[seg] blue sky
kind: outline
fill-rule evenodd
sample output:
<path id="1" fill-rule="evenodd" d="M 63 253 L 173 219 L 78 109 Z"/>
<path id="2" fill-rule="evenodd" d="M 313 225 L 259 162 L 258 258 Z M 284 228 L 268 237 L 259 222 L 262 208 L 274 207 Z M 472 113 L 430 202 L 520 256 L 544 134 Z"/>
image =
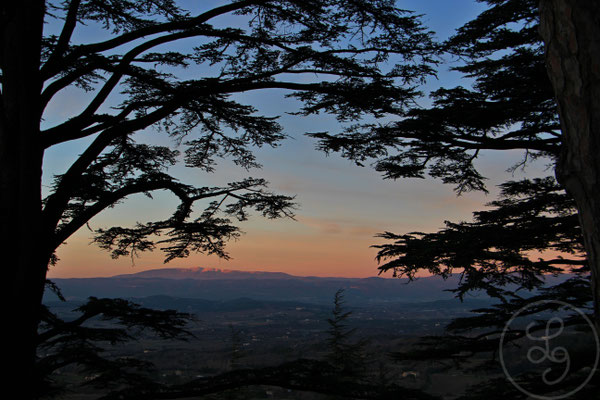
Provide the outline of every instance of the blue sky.
<path id="1" fill-rule="evenodd" d="M 246 270 L 281 271 L 299 275 L 367 277 L 377 275 L 376 250 L 368 247 L 379 242 L 373 235 L 385 231 L 401 232 L 435 230 L 443 226 L 444 220 L 469 220 L 472 212 L 494 198 L 494 185 L 513 177 L 506 169 L 521 159 L 521 152 L 485 152 L 478 163 L 483 175 L 489 178 L 491 194 L 469 193 L 457 198 L 451 187 L 430 179 L 385 181 L 373 169 L 358 167 L 334 154 L 328 157 L 314 149 L 315 141 L 303 135 L 308 131 L 340 130 L 335 118 L 324 116 L 299 117 L 285 114 L 297 108 L 293 100 L 283 98 L 282 91 L 238 94 L 239 99 L 256 106 L 264 115 L 280 115 L 280 122 L 290 137 L 277 148 L 257 149 L 256 154 L 263 168 L 246 172 L 225 159 L 212 175 L 179 167 L 172 170 L 182 181 L 200 186 L 216 186 L 250 176 L 267 178 L 273 191 L 296 196 L 299 205 L 296 221 L 286 220 L 270 221 L 255 216 L 240 226 L 246 234 L 228 247 L 232 261 L 223 261 L 214 256 L 194 255 L 186 259 L 172 261 L 167 267 L 211 267 Z M 83 229 L 71 238 L 59 251 L 60 263 L 50 270 L 50 277 L 106 276 L 164 267 L 160 252 L 144 254 L 133 263 L 130 258 L 112 260 L 109 254 L 89 245 L 91 236 L 87 229 Z M 484 7 L 472 0 L 400 0 L 398 6 L 424 14 L 423 21 L 442 39 L 453 33 L 454 29 L 476 16 Z M 152 201 L 138 195 L 93 219 L 90 224 L 94 228 L 158 219 L 169 215 L 177 203 L 170 195 L 158 193 Z M 52 174 L 62 172 L 86 144 L 85 140 L 53 148 L 46 154 L 44 182 L 49 185 Z M 70 89 L 48 108 L 45 124 L 53 125 L 80 109 L 86 96 L 77 90 Z M 450 64 L 440 66 L 439 80 L 431 80 L 426 87 L 468 85 L 456 75 L 448 71 Z M 154 143 L 168 143 L 158 132 L 148 131 L 138 136 Z M 548 174 L 542 162 L 531 166 L 526 173 L 537 176 Z M 93 40 L 93 31 L 81 37 Z M 524 177 L 519 171 L 513 178 Z"/>

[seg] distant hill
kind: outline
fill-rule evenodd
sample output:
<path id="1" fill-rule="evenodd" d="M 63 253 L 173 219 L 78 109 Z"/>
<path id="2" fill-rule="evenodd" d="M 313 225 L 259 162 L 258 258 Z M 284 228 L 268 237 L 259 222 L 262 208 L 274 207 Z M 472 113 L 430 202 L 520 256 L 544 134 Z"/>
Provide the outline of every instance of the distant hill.
<path id="1" fill-rule="evenodd" d="M 195 268 L 167 268 L 147 270 L 132 274 L 127 274 L 114 276 L 113 278 L 152 278 L 175 279 L 200 279 L 204 280 L 225 279 L 230 279 L 234 280 L 241 279 L 287 279 L 294 278 L 294 276 L 281 272 L 245 271 L 211 268 L 197 267 Z"/>
<path id="2" fill-rule="evenodd" d="M 102 278 L 53 279 L 66 297 L 72 299 L 85 299 L 90 296 L 105 297 L 141 298 L 159 295 L 195 299 L 205 299 L 213 301 L 228 301 L 243 297 L 261 301 L 291 301 L 315 304 L 330 304 L 335 292 L 341 288 L 345 289 L 345 299 L 351 304 L 364 304 L 386 302 L 418 303 L 452 299 L 454 295 L 446 290 L 455 288 L 458 283 L 458 276 L 452 276 L 446 280 L 436 277 L 421 278 L 409 283 L 407 279 L 383 278 L 378 277 L 364 278 L 310 277 L 295 276 L 279 272 L 252 272 L 203 268 L 166 268 L 162 269 L 142 271 L 138 273 Z M 47 301 L 56 299 L 52 294 L 47 294 Z"/>

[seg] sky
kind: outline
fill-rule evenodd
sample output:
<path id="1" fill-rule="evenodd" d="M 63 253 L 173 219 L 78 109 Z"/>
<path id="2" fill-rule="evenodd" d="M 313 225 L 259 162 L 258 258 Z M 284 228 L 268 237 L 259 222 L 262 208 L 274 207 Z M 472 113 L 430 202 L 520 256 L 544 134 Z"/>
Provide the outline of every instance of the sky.
<path id="1" fill-rule="evenodd" d="M 303 135 L 307 131 L 339 130 L 336 119 L 325 116 L 300 117 L 284 114 L 294 110 L 293 101 L 284 99 L 280 91 L 246 93 L 237 98 L 256 106 L 264 115 L 280 115 L 280 123 L 289 137 L 278 147 L 257 149 L 255 153 L 263 169 L 246 171 L 227 160 L 220 162 L 215 173 L 209 174 L 176 166 L 173 172 L 184 182 L 200 186 L 216 186 L 251 176 L 268 180 L 271 191 L 294 196 L 298 205 L 295 219 L 267 220 L 257 215 L 239 225 L 244 233 L 239 240 L 228 244 L 229 261 L 197 253 L 164 265 L 162 252 L 143 253 L 137 258 L 111 259 L 110 255 L 91 244 L 92 233 L 85 227 L 71 237 L 58 251 L 59 262 L 49 270 L 49 278 L 109 276 L 165 267 L 202 267 L 257 271 L 279 271 L 302 276 L 324 276 L 369 277 L 378 275 L 375 249 L 369 246 L 384 243 L 374 236 L 380 232 L 434 231 L 442 227 L 445 220 L 470 220 L 472 212 L 494 199 L 496 185 L 508 179 L 520 179 L 526 174 L 540 176 L 548 174 L 543 164 L 534 164 L 525 172 L 518 171 L 513 175 L 505 170 L 523 158 L 521 152 L 485 152 L 477 163 L 482 174 L 488 178 L 490 194 L 467 193 L 457 197 L 452 187 L 431 179 L 386 181 L 370 167 L 359 167 L 334 154 L 328 156 L 315 150 L 315 141 Z M 451 35 L 455 29 L 474 17 L 484 8 L 473 0 L 398 0 L 398 6 L 424 14 L 423 20 L 441 39 Z M 177 203 L 173 197 L 165 193 L 156 193 L 153 200 L 140 196 L 134 196 L 89 221 L 92 228 L 126 225 L 168 217 Z M 49 149 L 45 158 L 43 179 L 47 191 L 53 175 L 62 172 L 86 146 L 86 139 Z M 72 115 L 84 104 L 85 94 L 70 88 L 48 107 L 44 123 L 50 126 Z M 438 80 L 429 83 L 430 88 L 440 85 L 466 84 L 447 70 L 450 65 L 441 65 Z M 138 134 L 142 139 L 167 144 L 157 131 L 148 131 Z M 81 40 L 94 40 L 94 32 L 80 32 Z"/>

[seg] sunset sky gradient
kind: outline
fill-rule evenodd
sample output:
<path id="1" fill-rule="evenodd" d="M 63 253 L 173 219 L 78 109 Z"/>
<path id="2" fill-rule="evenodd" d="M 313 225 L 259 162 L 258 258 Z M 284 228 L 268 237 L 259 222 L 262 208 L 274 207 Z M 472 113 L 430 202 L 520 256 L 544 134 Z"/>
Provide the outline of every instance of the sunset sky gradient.
<path id="1" fill-rule="evenodd" d="M 377 276 L 376 250 L 369 247 L 382 241 L 374 237 L 379 232 L 433 231 L 442 227 L 444 220 L 470 220 L 472 211 L 479 209 L 498 192 L 494 186 L 506 180 L 523 178 L 524 172 L 518 171 L 514 176 L 505 170 L 523 157 L 521 152 L 483 152 L 478 164 L 483 175 L 489 178 L 490 195 L 470 193 L 457 197 L 451 187 L 434 180 L 412 180 L 384 181 L 378 173 L 367 167 L 361 168 L 335 155 L 327 157 L 314 149 L 315 141 L 304 136 L 304 132 L 329 130 L 336 131 L 340 128 L 335 119 L 327 116 L 302 117 L 285 114 L 297 108 L 293 100 L 283 98 L 284 92 L 274 90 L 241 94 L 235 97 L 257 107 L 265 116 L 281 115 L 280 122 L 289 138 L 276 149 L 265 148 L 255 150 L 263 169 L 246 171 L 225 160 L 220 163 L 215 173 L 210 174 L 177 166 L 170 171 L 183 182 L 201 186 L 217 186 L 248 177 L 263 177 L 269 181 L 271 191 L 296 196 L 299 207 L 296 211 L 296 220 L 269 220 L 256 216 L 239 225 L 244 232 L 239 241 L 230 243 L 227 249 L 232 259 L 228 261 L 199 254 L 171 261 L 166 267 L 208 267 L 243 270 L 279 271 L 297 275 L 361 277 Z M 49 278 L 109 276 L 165 267 L 163 254 L 159 251 L 144 253 L 138 258 L 111 259 L 109 254 L 90 244 L 92 233 L 84 227 L 58 250 L 59 263 L 49 270 Z M 472 0 L 398 0 L 398 6 L 424 14 L 424 22 L 442 39 L 483 10 L 482 5 Z M 177 205 L 176 198 L 166 193 L 155 193 L 153 201 L 141 195 L 133 197 L 89 221 L 92 228 L 127 225 L 168 217 Z M 50 185 L 53 175 L 63 172 L 90 140 L 64 144 L 47 152 L 44 167 L 44 185 Z M 51 126 L 78 112 L 88 95 L 76 89 L 69 89 L 50 106 L 44 117 L 46 126 Z M 429 82 L 429 88 L 469 84 L 448 71 L 450 64 L 440 66 L 439 80 Z M 550 174 L 542 161 L 526 169 L 527 176 L 544 176 Z M 150 130 L 137 136 L 153 143 L 171 144 L 158 133 Z"/>

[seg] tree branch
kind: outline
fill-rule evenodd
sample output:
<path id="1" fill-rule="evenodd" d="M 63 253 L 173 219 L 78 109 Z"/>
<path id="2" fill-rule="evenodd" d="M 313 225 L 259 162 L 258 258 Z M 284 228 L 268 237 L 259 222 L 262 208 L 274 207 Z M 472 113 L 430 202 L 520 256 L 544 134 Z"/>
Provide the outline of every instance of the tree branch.
<path id="1" fill-rule="evenodd" d="M 148 181 L 131 184 L 113 192 L 106 193 L 102 198 L 92 205 L 87 207 L 75 217 L 67 224 L 59 228 L 55 235 L 52 245 L 54 250 L 60 246 L 64 241 L 84 225 L 96 215 L 102 211 L 128 196 L 135 194 L 159 190 L 168 190 L 175 194 L 184 203 L 190 202 L 191 198 L 186 193 L 186 186 L 172 181 Z M 218 194 L 213 195 L 218 197 Z"/>
<path id="2" fill-rule="evenodd" d="M 70 199 L 72 191 L 74 190 L 77 180 L 89 166 L 105 149 L 115 138 L 145 128 L 167 116 L 175 110 L 178 106 L 166 105 L 155 111 L 137 119 L 130 121 L 126 121 L 118 125 L 105 130 L 101 133 L 98 136 L 78 158 L 62 177 L 60 182 L 54 193 L 48 197 L 42 214 L 44 222 L 48 231 L 51 232 L 58 223 Z"/>
<path id="3" fill-rule="evenodd" d="M 148 36 L 173 31 L 188 29 L 223 14 L 238 10 L 251 5 L 261 4 L 269 0 L 242 0 L 218 7 L 203 13 L 193 18 L 179 21 L 173 21 L 146 27 L 133 31 L 125 33 L 119 36 L 106 41 L 78 46 L 65 57 L 61 61 L 60 65 L 44 65 L 41 70 L 41 76 L 43 80 L 47 80 L 59 72 L 62 65 L 68 65 L 73 63 L 82 56 L 107 51 L 142 38 Z"/>
<path id="4" fill-rule="evenodd" d="M 60 35 L 58 41 L 54 50 L 46 62 L 42 67 L 42 71 L 46 68 L 51 68 L 53 64 L 58 62 L 63 56 L 68 49 L 71 38 L 77 23 L 77 16 L 81 0 L 71 0 L 69 6 L 67 15 Z"/>

